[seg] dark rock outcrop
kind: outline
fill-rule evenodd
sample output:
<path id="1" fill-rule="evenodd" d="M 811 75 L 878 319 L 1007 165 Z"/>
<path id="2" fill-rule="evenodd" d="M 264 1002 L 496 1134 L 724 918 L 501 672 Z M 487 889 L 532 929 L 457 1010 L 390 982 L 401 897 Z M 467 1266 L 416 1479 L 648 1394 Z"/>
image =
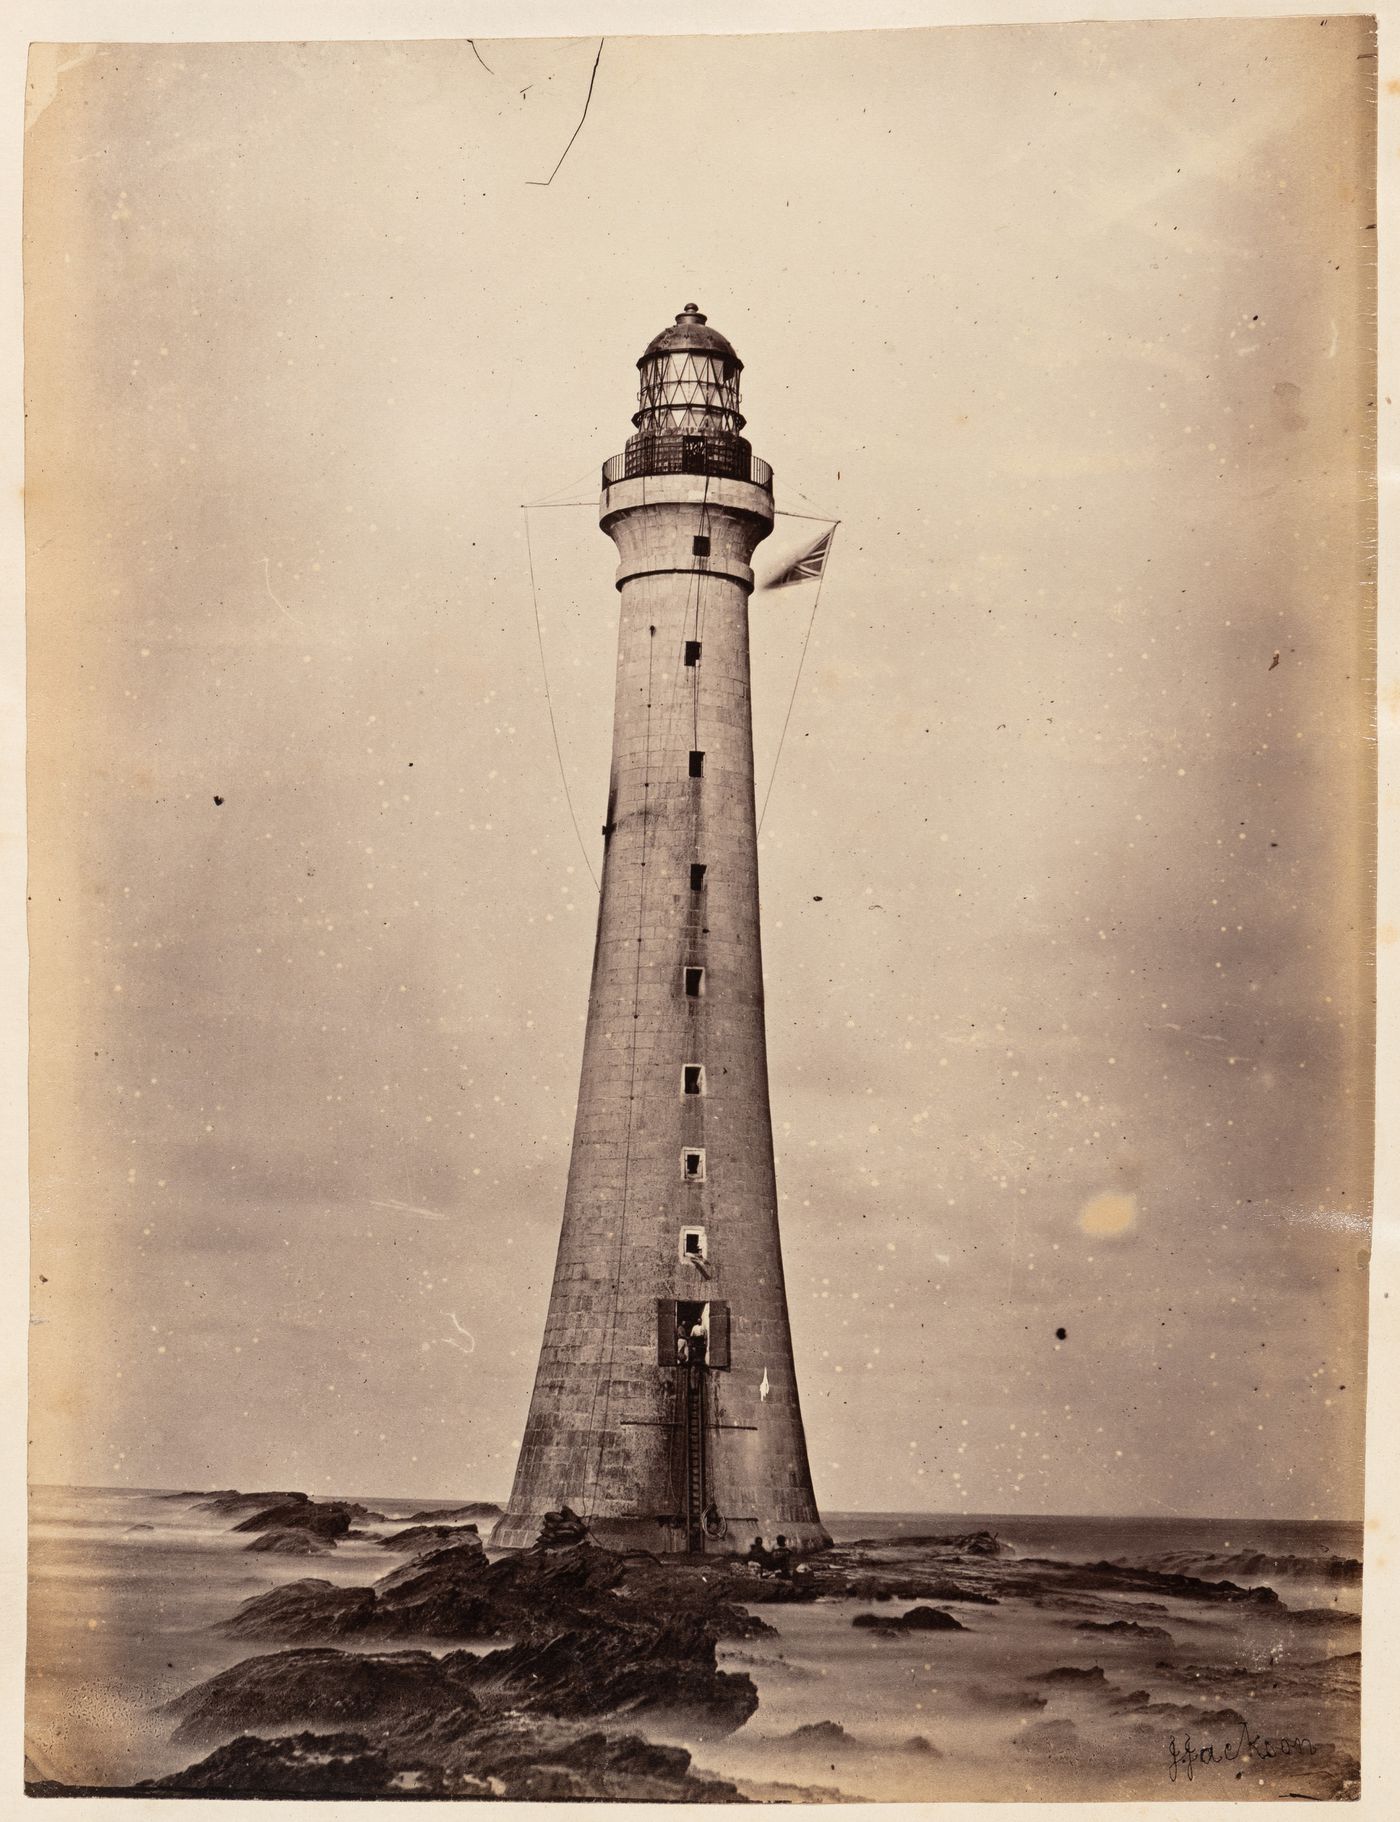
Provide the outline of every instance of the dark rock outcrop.
<path id="1" fill-rule="evenodd" d="M 557 1511 L 547 1512 L 543 1518 L 537 1540 L 538 1546 L 547 1549 L 564 1548 L 584 1542 L 589 1534 L 586 1522 L 565 1505 Z"/>
<path id="2" fill-rule="evenodd" d="M 850 1737 L 841 1724 L 830 1720 L 824 1720 L 801 1725 L 785 1736 L 786 1741 L 800 1745 L 825 1746 L 850 1743 Z"/>
<path id="3" fill-rule="evenodd" d="M 398 1798 L 442 1797 L 536 1801 L 734 1802 L 745 1800 L 733 1784 L 691 1773 L 689 1752 L 677 1747 L 655 1745 L 633 1734 L 617 1736 L 535 1721 L 527 1728 L 510 1720 L 495 1722 L 479 1717 L 449 1742 L 433 1739 L 412 1720 L 334 1733 L 305 1732 L 269 1739 L 242 1734 L 184 1771 L 109 1795 Z M 60 1786 L 44 1794 L 71 1794 Z"/>
<path id="4" fill-rule="evenodd" d="M 259 1534 L 244 1548 L 249 1551 L 288 1555 L 317 1555 L 329 1553 L 335 1547 L 332 1541 L 306 1529 L 278 1529 Z"/>
<path id="5" fill-rule="evenodd" d="M 384 1549 L 403 1554 L 421 1554 L 429 1549 L 457 1541 L 467 1536 L 480 1536 L 476 1523 L 456 1524 L 418 1524 L 380 1539 L 380 1544 Z"/>
<path id="6" fill-rule="evenodd" d="M 1028 1681 L 1063 1687 L 1105 1689 L 1107 1685 L 1105 1672 L 1101 1666 L 1084 1667 L 1060 1666 L 1044 1672 L 1030 1675 Z"/>
<path id="7" fill-rule="evenodd" d="M 1126 1691 L 1108 1680 L 1102 1667 L 1096 1665 L 1089 1667 L 1061 1666 L 1046 1672 L 1030 1675 L 1027 1681 L 1051 1687 L 1053 1693 L 1060 1695 L 1078 1695 L 1103 1705 L 1111 1712 L 1120 1714 L 1140 1712 L 1151 1700 L 1149 1692 L 1140 1688 Z"/>
<path id="8" fill-rule="evenodd" d="M 965 1587 L 936 1576 L 923 1576 L 901 1579 L 867 1576 L 852 1578 L 843 1591 L 851 1598 L 882 1601 L 900 1599 L 929 1599 L 957 1603 L 993 1606 L 1000 1604 L 997 1597 L 979 1590 Z"/>
<path id="9" fill-rule="evenodd" d="M 465 1520 L 495 1519 L 502 1515 L 502 1508 L 491 1502 L 476 1501 L 454 1506 L 432 1507 L 411 1514 L 403 1522 L 409 1525 L 422 1524 L 439 1524 Z"/>
<path id="10" fill-rule="evenodd" d="M 854 1616 L 851 1623 L 853 1627 L 869 1630 L 885 1636 L 934 1631 L 966 1631 L 966 1627 L 950 1614 L 928 1606 L 917 1606 L 898 1616 L 887 1616 L 870 1613 L 860 1613 Z"/>
<path id="11" fill-rule="evenodd" d="M 1211 1577 L 1223 1575 L 1251 1580 L 1260 1577 L 1298 1578 L 1356 1584 L 1362 1580 L 1363 1566 L 1359 1559 L 1322 1552 L 1315 1555 L 1242 1550 L 1231 1552 L 1172 1552 L 1153 1558 L 1151 1566 L 1157 1570 Z"/>
<path id="12" fill-rule="evenodd" d="M 1276 1592 L 1268 1587 L 1243 1588 L 1228 1580 L 1204 1580 L 1190 1575 L 1130 1567 L 1102 1561 L 1094 1563 L 1072 1563 L 1049 1559 L 1028 1559 L 1015 1565 L 1017 1571 L 1042 1579 L 1053 1588 L 1088 1591 L 1157 1594 L 1181 1598 L 1276 1607 L 1283 1606 Z"/>
<path id="13" fill-rule="evenodd" d="M 372 1622 L 377 1602 L 372 1588 L 342 1587 L 323 1579 L 306 1579 L 287 1583 L 245 1603 L 222 1629 L 229 1636 L 240 1638 L 297 1641 L 337 1639 L 365 1632 Z"/>
<path id="14" fill-rule="evenodd" d="M 898 1622 L 902 1629 L 910 1631 L 935 1631 L 966 1630 L 963 1624 L 951 1615 L 938 1609 L 918 1604 L 903 1614 Z"/>
<path id="15" fill-rule="evenodd" d="M 1060 1762 L 1069 1762 L 1079 1757 L 1081 1752 L 1080 1736 L 1072 1721 L 1063 1718 L 1032 1723 L 1014 1736 L 1013 1743 L 1020 1749 Z"/>
<path id="16" fill-rule="evenodd" d="M 1163 1640 L 1172 1643 L 1172 1634 L 1165 1628 L 1122 1619 L 1100 1622 L 1089 1620 L 1069 1622 L 1076 1631 L 1083 1633 Z"/>
<path id="17" fill-rule="evenodd" d="M 302 1491 L 241 1492 L 231 1488 L 207 1494 L 190 1493 L 171 1497 L 194 1503 L 196 1510 L 241 1521 L 234 1526 L 234 1530 L 303 1530 L 332 1542 L 349 1532 L 352 1521 L 359 1519 L 375 1522 L 383 1516 L 358 1503 L 344 1500 L 318 1501 Z"/>
<path id="18" fill-rule="evenodd" d="M 639 1614 L 630 1625 L 615 1620 L 611 1626 L 567 1629 L 494 1652 L 482 1660 L 475 1686 L 504 1695 L 518 1706 L 539 1708 L 552 1715 L 574 1718 L 665 1713 L 683 1717 L 695 1732 L 703 1736 L 732 1732 L 751 1716 L 758 1706 L 757 1690 L 747 1673 L 717 1670 L 714 1635 L 700 1618 L 690 1615 L 655 1617 Z"/>
<path id="19" fill-rule="evenodd" d="M 248 1659 L 211 1678 L 167 1704 L 165 1711 L 178 1722 L 173 1738 L 178 1742 L 201 1742 L 237 1733 L 240 1729 L 320 1726 L 341 1729 L 369 1722 L 385 1728 L 415 1717 L 454 1715 L 465 1728 L 479 1707 L 468 1677 L 477 1660 L 467 1653 L 452 1653 L 440 1658 L 422 1650 L 375 1655 L 326 1649 L 302 1649 Z"/>
<path id="20" fill-rule="evenodd" d="M 1010 1554 L 1010 1546 L 1006 1544 L 993 1532 L 985 1530 L 962 1534 L 898 1534 L 890 1541 L 901 1547 L 910 1547 L 925 1550 L 942 1550 L 965 1555 L 996 1556 Z"/>
<path id="21" fill-rule="evenodd" d="M 240 1517 L 281 1506 L 299 1503 L 309 1503 L 311 1497 L 303 1492 L 287 1491 L 242 1492 L 232 1489 L 224 1489 L 206 1495 L 194 1494 L 178 1496 L 196 1501 L 198 1510 L 226 1517 Z"/>
<path id="22" fill-rule="evenodd" d="M 320 1538 L 332 1540 L 345 1536 L 350 1530 L 353 1518 L 364 1515 L 363 1510 L 342 1502 L 319 1502 L 307 1499 L 290 1501 L 254 1512 L 233 1527 L 235 1532 L 252 1532 L 302 1530 Z"/>
<path id="23" fill-rule="evenodd" d="M 177 1795 L 211 1793 L 224 1797 L 329 1797 L 342 1796 L 369 1797 L 387 1794 L 403 1774 L 392 1765 L 387 1752 L 356 1733 L 316 1734 L 307 1732 L 271 1740 L 242 1734 L 186 1770 L 141 1784 L 139 1790 Z"/>
<path id="24" fill-rule="evenodd" d="M 1243 1716 L 1235 1709 L 1228 1707 L 1208 1709 L 1196 1704 L 1158 1700 L 1145 1699 L 1135 1705 L 1134 1714 L 1152 1722 L 1154 1729 L 1159 1731 L 1163 1724 L 1194 1729 L 1215 1729 L 1219 1731 L 1238 1731 L 1244 1724 Z"/>

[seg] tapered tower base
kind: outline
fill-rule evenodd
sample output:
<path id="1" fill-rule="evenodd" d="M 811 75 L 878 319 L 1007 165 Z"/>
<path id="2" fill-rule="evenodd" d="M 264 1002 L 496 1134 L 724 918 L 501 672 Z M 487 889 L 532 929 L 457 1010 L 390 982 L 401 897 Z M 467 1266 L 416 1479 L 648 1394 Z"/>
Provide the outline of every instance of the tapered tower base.
<path id="1" fill-rule="evenodd" d="M 586 1521 L 592 1542 L 616 1552 L 643 1551 L 657 1555 L 685 1554 L 712 1557 L 744 1555 L 755 1540 L 765 1537 L 771 1546 L 779 1535 L 796 1556 L 830 1549 L 833 1540 L 820 1522 L 796 1521 L 775 1533 L 770 1525 L 726 1519 L 724 1533 L 717 1537 L 703 1535 L 698 1551 L 688 1547 L 684 1525 L 682 1521 L 668 1522 L 628 1517 L 596 1517 Z M 536 1543 L 546 1515 L 508 1513 L 497 1523 L 488 1541 L 492 1549 L 524 1549 Z"/>

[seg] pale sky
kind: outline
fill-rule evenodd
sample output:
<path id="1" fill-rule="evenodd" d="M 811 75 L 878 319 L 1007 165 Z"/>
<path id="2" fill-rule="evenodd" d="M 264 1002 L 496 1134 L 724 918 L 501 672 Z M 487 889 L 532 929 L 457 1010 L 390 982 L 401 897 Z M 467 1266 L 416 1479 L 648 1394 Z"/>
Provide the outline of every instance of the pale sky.
<path id="1" fill-rule="evenodd" d="M 772 1098 L 796 1362 L 819 1502 L 836 1509 L 1337 1515 L 1358 1511 L 1369 1142 L 1369 646 L 1365 597 L 1370 43 L 1357 19 L 1003 28 L 605 43 L 588 120 L 552 186 L 540 188 L 578 119 L 597 40 L 460 43 L 120 47 L 41 54 L 29 148 L 30 593 L 36 1478 L 503 1498 L 526 1412 L 563 1204 L 596 904 L 563 800 L 542 687 L 520 502 L 585 498 L 629 431 L 640 350 L 692 298 L 739 349 L 753 447 L 775 465 L 779 507 L 841 518 L 760 848 Z M 568 782 L 595 870 L 606 794 L 616 616 L 615 553 L 585 506 L 530 514 L 539 610 Z M 755 730 L 763 792 L 813 601 L 810 588 L 753 597 Z M 784 519 L 758 560 L 770 574 L 819 528 Z"/>

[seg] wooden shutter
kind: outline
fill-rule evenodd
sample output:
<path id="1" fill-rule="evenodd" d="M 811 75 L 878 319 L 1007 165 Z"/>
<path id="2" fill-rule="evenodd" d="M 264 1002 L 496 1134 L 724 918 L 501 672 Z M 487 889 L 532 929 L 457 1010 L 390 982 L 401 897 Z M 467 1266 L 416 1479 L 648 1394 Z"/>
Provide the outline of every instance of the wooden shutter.
<path id="1" fill-rule="evenodd" d="M 730 1368 L 730 1312 L 726 1302 L 711 1302 L 709 1306 L 707 1363 L 711 1368 L 726 1369 Z"/>
<path id="2" fill-rule="evenodd" d="M 677 1304 L 675 1299 L 659 1299 L 657 1306 L 658 1364 L 665 1366 L 675 1366 L 677 1362 Z"/>

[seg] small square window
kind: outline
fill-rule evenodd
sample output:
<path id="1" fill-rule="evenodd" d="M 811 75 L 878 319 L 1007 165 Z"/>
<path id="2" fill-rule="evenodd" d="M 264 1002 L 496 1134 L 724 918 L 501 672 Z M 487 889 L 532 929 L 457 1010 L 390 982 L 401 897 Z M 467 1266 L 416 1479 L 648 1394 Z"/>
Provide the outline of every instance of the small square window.
<path id="1" fill-rule="evenodd" d="M 697 998 L 702 995 L 705 968 L 697 966 L 686 966 L 684 970 L 684 985 L 686 997 Z"/>
<path id="2" fill-rule="evenodd" d="M 683 1092 L 687 1095 L 704 1095 L 704 1069 L 702 1064 L 683 1065 Z"/>
<path id="3" fill-rule="evenodd" d="M 692 863 L 690 867 L 690 890 L 698 892 L 704 888 L 707 870 L 706 863 Z"/>
<path id="4" fill-rule="evenodd" d="M 708 557 L 711 553 L 710 537 L 706 535 L 694 535 L 693 540 L 693 554 L 698 557 Z"/>
<path id="5" fill-rule="evenodd" d="M 685 1227 L 680 1230 L 680 1240 L 679 1251 L 681 1259 L 698 1264 L 703 1263 L 707 1257 L 707 1237 L 703 1227 Z"/>
<path id="6" fill-rule="evenodd" d="M 701 642 L 697 640 L 687 640 L 684 647 L 684 662 L 687 667 L 693 667 L 699 664 L 701 656 Z"/>
<path id="7" fill-rule="evenodd" d="M 695 1148 L 686 1148 L 682 1153 L 683 1178 L 687 1181 L 696 1181 L 703 1182 L 705 1178 L 705 1153 L 703 1149 Z"/>
<path id="8" fill-rule="evenodd" d="M 693 780 L 703 777 L 705 754 L 703 750 L 691 750 L 689 754 L 689 775 Z"/>

